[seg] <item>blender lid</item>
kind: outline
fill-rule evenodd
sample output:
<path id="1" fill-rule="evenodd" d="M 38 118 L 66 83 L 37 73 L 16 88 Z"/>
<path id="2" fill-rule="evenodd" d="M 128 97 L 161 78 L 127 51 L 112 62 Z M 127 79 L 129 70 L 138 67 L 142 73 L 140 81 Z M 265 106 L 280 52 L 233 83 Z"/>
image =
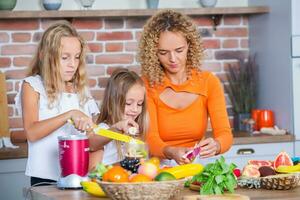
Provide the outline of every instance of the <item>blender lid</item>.
<path id="1" fill-rule="evenodd" d="M 87 139 L 89 138 L 85 135 L 81 134 L 70 134 L 68 135 L 58 136 L 58 139 L 61 140 L 82 140 Z"/>

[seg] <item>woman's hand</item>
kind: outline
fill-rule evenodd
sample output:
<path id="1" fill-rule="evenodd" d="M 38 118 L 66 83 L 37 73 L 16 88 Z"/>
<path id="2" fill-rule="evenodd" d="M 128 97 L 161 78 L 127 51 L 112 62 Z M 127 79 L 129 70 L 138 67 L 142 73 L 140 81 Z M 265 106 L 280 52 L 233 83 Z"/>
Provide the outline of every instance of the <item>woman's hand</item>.
<path id="1" fill-rule="evenodd" d="M 185 154 L 193 148 L 183 147 L 176 147 L 168 146 L 164 148 L 163 152 L 167 159 L 173 159 L 175 160 L 177 164 L 181 165 L 182 164 L 187 164 L 191 162 L 190 160 L 184 157 Z"/>
<path id="2" fill-rule="evenodd" d="M 122 133 L 128 134 L 129 130 L 129 128 L 134 127 L 138 130 L 139 130 L 139 126 L 134 120 L 130 119 L 125 119 L 127 120 L 123 120 L 118 122 L 111 126 L 113 127 L 110 128 L 114 128 L 118 130 L 124 132 Z"/>
<path id="3" fill-rule="evenodd" d="M 88 116 L 82 112 L 78 110 L 71 110 L 70 113 L 71 119 L 73 120 L 75 128 L 81 131 L 87 131 L 91 130 L 94 124 L 91 117 Z"/>
<path id="4" fill-rule="evenodd" d="M 201 146 L 200 154 L 199 154 L 201 158 L 206 158 L 211 157 L 218 154 L 220 151 L 220 145 L 218 141 L 212 138 L 207 138 L 203 140 L 202 139 L 199 143 L 200 148 Z"/>

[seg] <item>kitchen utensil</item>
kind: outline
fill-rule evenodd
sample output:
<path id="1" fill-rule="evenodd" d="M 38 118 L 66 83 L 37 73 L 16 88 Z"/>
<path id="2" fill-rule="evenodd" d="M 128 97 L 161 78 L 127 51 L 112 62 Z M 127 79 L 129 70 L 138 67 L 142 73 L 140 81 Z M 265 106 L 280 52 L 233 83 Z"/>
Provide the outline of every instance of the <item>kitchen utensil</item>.
<path id="1" fill-rule="evenodd" d="M 193 149 L 189 151 L 184 155 L 182 156 L 185 158 L 187 158 L 191 161 L 193 161 L 200 152 L 201 147 L 197 144 L 196 144 Z"/>
<path id="2" fill-rule="evenodd" d="M 259 109 L 252 109 L 251 113 L 251 117 L 254 121 L 255 122 L 253 126 L 254 131 L 259 131 L 258 122 L 259 115 L 261 110 Z"/>
<path id="3" fill-rule="evenodd" d="M 224 194 L 220 195 L 187 195 L 182 198 L 182 200 L 249 200 L 251 199 L 247 196 L 238 194 Z"/>
<path id="4" fill-rule="evenodd" d="M 80 134 L 76 135 L 70 134 L 72 135 L 58 136 L 59 150 L 59 159 L 61 170 L 61 176 L 57 183 L 58 188 L 64 189 L 67 188 L 83 188 L 80 184 L 81 181 L 88 181 L 87 173 L 88 175 L 89 153 L 89 146 L 88 137 Z"/>
<path id="5" fill-rule="evenodd" d="M 99 135 L 112 139 L 128 143 L 129 142 L 135 142 L 139 144 L 144 144 L 144 142 L 138 139 L 133 138 L 130 136 L 123 134 L 115 132 L 110 130 L 104 129 L 97 127 L 95 129 L 94 127 L 94 132 Z"/>
<path id="6" fill-rule="evenodd" d="M 274 114 L 272 110 L 262 110 L 259 112 L 258 123 L 258 128 L 260 129 L 264 127 L 274 127 Z"/>
<path id="7" fill-rule="evenodd" d="M 119 133 L 109 130 L 101 128 L 98 126 L 94 124 L 92 128 L 93 128 L 94 133 L 101 136 L 106 137 L 111 139 L 120 141 L 128 143 L 129 142 L 135 142 L 139 144 L 144 144 L 144 142 L 138 139 L 133 138 L 130 136 L 123 134 Z M 74 124 L 74 122 L 70 119 L 67 121 L 72 124 Z"/>

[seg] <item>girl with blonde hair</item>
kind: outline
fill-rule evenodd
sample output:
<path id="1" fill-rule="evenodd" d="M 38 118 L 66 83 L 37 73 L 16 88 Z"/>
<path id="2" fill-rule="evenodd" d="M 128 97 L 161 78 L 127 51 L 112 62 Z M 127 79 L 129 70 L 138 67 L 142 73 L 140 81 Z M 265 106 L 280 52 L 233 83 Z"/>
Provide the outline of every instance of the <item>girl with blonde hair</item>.
<path id="1" fill-rule="evenodd" d="M 130 128 L 134 127 L 137 131 L 135 136 L 143 140 L 148 127 L 148 124 L 146 108 L 146 90 L 142 79 L 134 72 L 124 68 L 120 68 L 115 70 L 109 79 L 104 93 L 104 97 L 99 117 L 97 122 L 101 128 L 110 129 L 126 134 L 130 133 Z M 120 142 L 114 141 L 97 135 L 90 136 L 90 147 L 94 154 L 90 157 L 92 161 L 91 169 L 99 162 L 101 162 L 107 165 L 113 164 L 121 161 L 125 155 L 125 151 Z M 101 150 L 104 150 L 103 157 L 101 156 L 102 152 Z"/>
<path id="2" fill-rule="evenodd" d="M 93 125 L 91 116 L 99 113 L 96 103 L 88 92 L 85 64 L 85 52 L 86 46 L 83 40 L 69 22 L 65 21 L 58 21 L 47 28 L 42 37 L 33 60 L 29 74 L 30 75 L 20 82 L 20 90 L 15 99 L 18 110 L 22 113 L 24 129 L 28 143 L 28 159 L 25 174 L 31 177 L 31 185 L 35 185 L 44 182 L 53 182 L 57 181 L 60 174 L 58 147 L 58 136 L 69 134 L 77 131 L 70 124 L 66 123 L 68 119 L 73 119 L 75 126 L 79 131 L 84 131 Z"/>

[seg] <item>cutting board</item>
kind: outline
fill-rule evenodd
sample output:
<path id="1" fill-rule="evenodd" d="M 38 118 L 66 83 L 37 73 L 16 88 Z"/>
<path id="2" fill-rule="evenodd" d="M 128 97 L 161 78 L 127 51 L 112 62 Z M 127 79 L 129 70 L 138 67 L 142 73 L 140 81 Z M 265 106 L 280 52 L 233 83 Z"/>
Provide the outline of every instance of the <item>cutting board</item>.
<path id="1" fill-rule="evenodd" d="M 225 194 L 221 195 L 187 195 L 182 198 L 182 200 L 249 200 L 251 199 L 247 196 L 238 194 Z M 190 187 L 191 190 L 198 191 L 200 190 L 200 186 L 199 185 L 191 184 Z"/>
<path id="2" fill-rule="evenodd" d="M 0 137 L 9 137 L 9 129 L 8 112 L 7 98 L 6 87 L 6 83 L 5 76 L 1 71 L 0 74 L 0 111 L 1 115 L 0 120 Z"/>
<path id="3" fill-rule="evenodd" d="M 247 196 L 238 194 L 225 194 L 221 195 L 187 195 L 182 198 L 182 200 L 249 200 L 251 199 Z"/>

